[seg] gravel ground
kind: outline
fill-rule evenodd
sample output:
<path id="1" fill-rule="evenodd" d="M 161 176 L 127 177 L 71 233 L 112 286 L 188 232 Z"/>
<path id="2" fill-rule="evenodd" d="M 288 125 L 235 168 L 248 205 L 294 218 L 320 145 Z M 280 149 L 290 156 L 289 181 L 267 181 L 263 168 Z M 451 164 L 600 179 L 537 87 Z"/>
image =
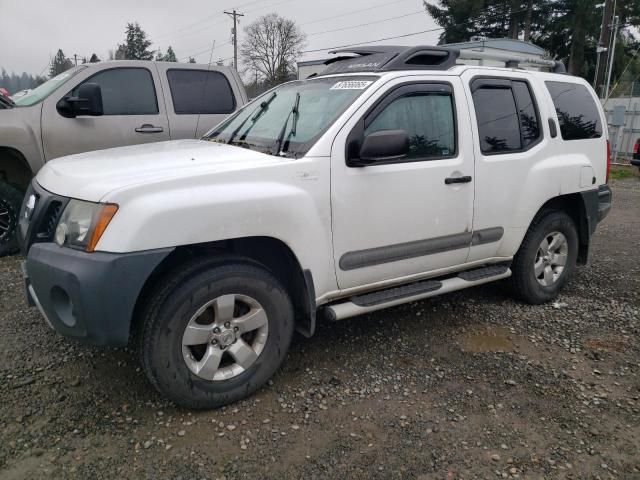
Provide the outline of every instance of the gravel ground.
<path id="1" fill-rule="evenodd" d="M 640 478 L 640 348 L 637 342 L 640 325 L 640 178 L 614 181 L 614 210 L 595 234 L 590 266 L 581 267 L 557 303 L 532 307 L 512 301 L 497 284 L 403 306 L 335 324 L 322 323 L 314 339 L 296 338 L 284 367 L 268 386 L 248 400 L 216 411 L 192 412 L 174 407 L 153 391 L 138 367 L 135 355 L 126 349 L 99 349 L 77 345 L 49 331 L 36 310 L 27 308 L 23 299 L 18 257 L 0 259 L 0 478 L 170 478 L 174 479 L 253 478 L 418 478 Z"/>

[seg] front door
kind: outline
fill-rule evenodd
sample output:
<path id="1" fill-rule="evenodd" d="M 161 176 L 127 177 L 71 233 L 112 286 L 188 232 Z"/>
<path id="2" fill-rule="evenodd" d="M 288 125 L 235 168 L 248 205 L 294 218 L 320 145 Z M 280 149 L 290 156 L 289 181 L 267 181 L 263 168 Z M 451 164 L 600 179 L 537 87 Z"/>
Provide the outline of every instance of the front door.
<path id="1" fill-rule="evenodd" d="M 149 61 L 150 67 L 114 67 L 101 70 L 79 83 L 72 91 L 50 97 L 43 106 L 42 123 L 43 146 L 47 160 L 71 154 L 114 147 L 169 140 L 169 127 L 163 98 L 155 66 Z M 75 118 L 65 118 L 56 109 L 57 98 L 67 95 L 73 96 L 81 83 L 95 83 L 101 87 L 104 114 L 100 116 L 79 116 Z"/>
<path id="2" fill-rule="evenodd" d="M 332 153 L 332 190 L 331 195 L 335 261 L 339 288 L 344 289 L 420 274 L 465 263 L 469 252 L 472 234 L 474 188 L 473 174 L 474 162 L 470 122 L 461 81 L 456 77 L 446 77 L 440 80 L 425 76 L 423 80 L 414 80 L 410 83 L 397 81 L 381 95 L 372 97 L 363 107 L 361 114 L 351 119 L 338 135 Z M 379 130 L 406 130 L 410 140 L 410 154 L 403 159 L 379 162 L 363 167 L 349 167 L 345 156 L 355 154 L 366 136 Z"/>

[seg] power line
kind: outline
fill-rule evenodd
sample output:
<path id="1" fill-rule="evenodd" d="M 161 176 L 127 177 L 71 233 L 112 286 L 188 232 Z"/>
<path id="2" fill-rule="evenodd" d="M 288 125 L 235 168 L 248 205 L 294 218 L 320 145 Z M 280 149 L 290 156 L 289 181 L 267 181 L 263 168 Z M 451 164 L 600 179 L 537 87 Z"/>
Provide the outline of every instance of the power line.
<path id="1" fill-rule="evenodd" d="M 444 27 L 436 27 L 434 28 L 411 33 L 387 37 L 366 41 L 322 48 L 302 51 L 301 53 L 313 53 L 317 52 L 337 49 L 369 44 L 377 42 L 409 37 L 426 33 L 436 32 L 434 31 L 444 30 Z M 470 21 L 448 26 L 462 26 L 474 22 L 474 20 L 468 20 Z M 516 11 L 510 13 L 517 13 L 525 11 L 525 9 Z M 360 26 L 365 26 L 377 22 L 370 22 L 372 23 L 359 25 Z M 492 17 L 484 17 L 487 18 L 494 18 Z"/>
<path id="2" fill-rule="evenodd" d="M 390 21 L 407 17 L 418 14 L 423 14 L 425 13 L 424 9 L 419 11 L 417 11 L 394 17 L 387 18 L 372 22 L 355 25 L 348 26 L 340 28 L 329 30 L 310 33 L 306 36 L 313 36 L 328 33 L 330 33 L 347 30 L 360 27 L 373 25 Z"/>
<path id="3" fill-rule="evenodd" d="M 341 14 L 331 16 L 299 24 L 301 26 L 308 25 L 334 19 L 339 18 L 361 12 L 368 11 L 379 8 L 396 4 L 404 2 L 409 0 L 395 0 L 397 1 L 383 3 L 356 10 L 345 12 Z"/>

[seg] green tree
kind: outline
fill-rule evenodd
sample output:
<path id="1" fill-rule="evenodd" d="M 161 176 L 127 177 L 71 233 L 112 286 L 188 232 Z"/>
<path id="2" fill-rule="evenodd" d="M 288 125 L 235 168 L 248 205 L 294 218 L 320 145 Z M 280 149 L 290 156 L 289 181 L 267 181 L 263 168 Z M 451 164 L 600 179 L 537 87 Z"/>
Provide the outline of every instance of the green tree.
<path id="1" fill-rule="evenodd" d="M 50 77 L 54 77 L 67 70 L 73 67 L 74 65 L 72 61 L 64 55 L 63 51 L 60 48 L 52 60 L 49 72 L 50 73 Z"/>
<path id="2" fill-rule="evenodd" d="M 530 0 L 441 0 L 433 4 L 424 1 L 425 9 L 443 29 L 439 43 L 452 43 L 468 41 L 472 36 L 477 35 L 493 38 L 520 38 L 522 33 L 524 38 L 533 42 L 547 51 L 550 57 L 564 61 L 570 73 L 592 80 L 595 69 L 596 56 L 595 52 L 598 41 L 602 16 L 602 6 L 598 0 L 541 0 L 534 2 Z M 626 30 L 618 40 L 624 44 L 616 51 L 616 66 L 613 73 L 614 78 L 621 72 L 628 61 L 630 52 L 637 41 L 631 30 Z M 616 13 L 620 16 L 621 24 L 628 26 L 640 26 L 640 2 L 634 2 L 618 2 Z M 618 68 L 618 62 L 622 62 L 623 66 Z"/>
<path id="3" fill-rule="evenodd" d="M 194 57 L 189 57 L 188 62 L 189 63 L 196 63 L 196 61 Z"/>
<path id="4" fill-rule="evenodd" d="M 148 40 L 146 34 L 137 22 L 135 23 L 128 23 L 125 31 L 126 35 L 125 44 L 119 44 L 115 53 L 115 59 L 140 60 L 152 60 L 154 55 L 153 52 L 148 49 L 152 42 Z"/>
<path id="5" fill-rule="evenodd" d="M 177 62 L 177 58 L 175 53 L 171 46 L 169 46 L 166 54 L 164 57 L 164 61 L 171 62 Z"/>
<path id="6" fill-rule="evenodd" d="M 100 58 L 94 53 L 90 56 L 89 63 L 95 63 L 100 62 Z"/>

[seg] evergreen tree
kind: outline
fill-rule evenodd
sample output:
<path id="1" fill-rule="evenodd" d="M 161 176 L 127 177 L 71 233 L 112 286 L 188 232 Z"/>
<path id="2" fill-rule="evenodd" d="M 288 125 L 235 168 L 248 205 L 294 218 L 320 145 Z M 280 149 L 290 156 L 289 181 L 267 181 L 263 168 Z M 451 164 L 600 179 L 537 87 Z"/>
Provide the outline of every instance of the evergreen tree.
<path id="1" fill-rule="evenodd" d="M 177 62 L 177 59 L 175 53 L 172 48 L 173 47 L 169 46 L 166 54 L 164 57 L 164 61 L 171 62 Z"/>
<path id="2" fill-rule="evenodd" d="M 63 50 L 59 49 L 52 61 L 50 68 L 50 77 L 54 77 L 67 70 L 73 67 L 74 65 L 72 61 L 64 55 Z"/>
<path id="3" fill-rule="evenodd" d="M 89 63 L 95 63 L 100 62 L 100 58 L 94 53 L 90 56 Z"/>
<path id="4" fill-rule="evenodd" d="M 194 57 L 189 57 L 188 62 L 189 63 L 196 63 L 196 61 Z"/>
<path id="5" fill-rule="evenodd" d="M 119 44 L 115 54 L 115 59 L 142 60 L 152 60 L 154 56 L 152 51 L 148 50 L 148 49 L 152 42 L 148 40 L 145 33 L 137 22 L 135 23 L 128 23 L 125 31 L 126 35 L 126 39 L 124 44 Z"/>

